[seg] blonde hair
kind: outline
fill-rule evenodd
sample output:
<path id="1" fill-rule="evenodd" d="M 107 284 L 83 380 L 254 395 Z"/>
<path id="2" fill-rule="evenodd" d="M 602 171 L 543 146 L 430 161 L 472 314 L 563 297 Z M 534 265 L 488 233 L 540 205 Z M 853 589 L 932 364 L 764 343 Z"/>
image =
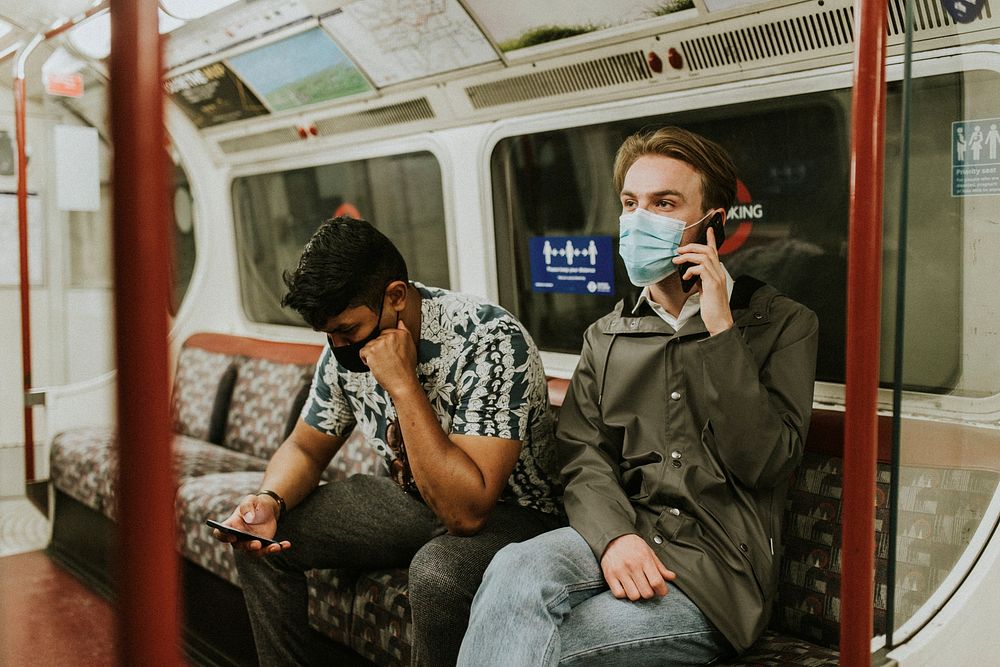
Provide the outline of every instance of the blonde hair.
<path id="1" fill-rule="evenodd" d="M 718 144 L 706 138 L 682 128 L 673 126 L 662 128 L 653 132 L 640 132 L 632 135 L 625 140 L 617 151 L 613 172 L 613 184 L 617 193 L 621 192 L 628 169 L 640 158 L 647 155 L 659 155 L 676 159 L 691 165 L 699 174 L 701 179 L 704 210 L 715 208 L 728 208 L 735 202 L 736 186 L 736 168 L 726 151 Z"/>

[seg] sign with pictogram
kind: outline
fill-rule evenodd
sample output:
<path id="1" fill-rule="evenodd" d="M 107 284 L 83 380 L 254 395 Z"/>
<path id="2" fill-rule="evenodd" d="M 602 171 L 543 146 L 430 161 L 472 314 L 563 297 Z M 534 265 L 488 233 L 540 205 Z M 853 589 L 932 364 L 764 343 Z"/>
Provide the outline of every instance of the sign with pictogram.
<path id="1" fill-rule="evenodd" d="M 536 292 L 554 292 L 601 295 L 610 295 L 614 293 L 614 263 L 612 237 L 608 236 L 541 236 L 530 238 L 530 259 L 532 290 Z"/>
<path id="2" fill-rule="evenodd" d="M 952 143 L 952 196 L 1000 195 L 1000 118 L 953 122 L 951 126 Z"/>

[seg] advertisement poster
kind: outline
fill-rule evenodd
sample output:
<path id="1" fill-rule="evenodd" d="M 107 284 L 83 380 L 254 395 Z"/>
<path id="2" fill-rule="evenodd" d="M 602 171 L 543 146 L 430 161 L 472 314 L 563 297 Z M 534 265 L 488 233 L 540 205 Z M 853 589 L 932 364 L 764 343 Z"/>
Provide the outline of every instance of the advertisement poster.
<path id="1" fill-rule="evenodd" d="M 166 91 L 184 112 L 189 116 L 196 126 L 200 128 L 267 114 L 267 110 L 255 94 L 223 63 L 219 62 L 172 77 L 165 82 Z"/>

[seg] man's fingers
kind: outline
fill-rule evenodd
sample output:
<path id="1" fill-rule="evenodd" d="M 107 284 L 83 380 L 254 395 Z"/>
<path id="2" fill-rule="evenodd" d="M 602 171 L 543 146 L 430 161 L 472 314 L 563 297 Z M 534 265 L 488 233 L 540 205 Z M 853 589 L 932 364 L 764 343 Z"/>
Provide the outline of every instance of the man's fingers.
<path id="1" fill-rule="evenodd" d="M 654 556 L 653 560 L 644 564 L 644 573 L 649 587 L 654 595 L 660 597 L 665 596 L 668 591 L 666 583 L 656 564 L 657 559 Z"/>
<path id="2" fill-rule="evenodd" d="M 629 600 L 634 601 L 641 599 L 639 591 L 631 577 L 627 576 L 620 580 L 625 592 L 625 593 Z"/>
<path id="3" fill-rule="evenodd" d="M 213 528 L 212 531 L 213 537 L 221 542 L 230 543 L 236 542 L 236 538 L 215 528 Z"/>
<path id="4" fill-rule="evenodd" d="M 240 503 L 235 513 L 236 517 L 246 524 L 252 524 L 257 516 L 257 511 L 256 496 L 252 495 L 247 495 Z M 241 528 L 238 525 L 236 527 Z"/>
<path id="5" fill-rule="evenodd" d="M 655 563 L 658 570 L 661 576 L 667 581 L 672 581 L 676 579 L 676 573 L 666 567 L 659 558 L 655 558 Z"/>

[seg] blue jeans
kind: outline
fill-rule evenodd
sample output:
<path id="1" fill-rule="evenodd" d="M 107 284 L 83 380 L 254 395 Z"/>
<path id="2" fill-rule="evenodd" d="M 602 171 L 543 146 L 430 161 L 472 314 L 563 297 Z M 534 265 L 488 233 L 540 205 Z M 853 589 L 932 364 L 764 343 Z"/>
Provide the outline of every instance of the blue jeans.
<path id="1" fill-rule="evenodd" d="M 645 665 L 706 664 L 731 651 L 727 640 L 677 587 L 670 583 L 667 596 L 634 602 L 615 598 L 608 589 L 599 564 L 586 541 L 573 528 L 560 528 L 524 542 L 507 546 L 493 558 L 473 603 L 470 623 L 459 654 L 459 666 L 522 667 L 565 665 Z"/>

